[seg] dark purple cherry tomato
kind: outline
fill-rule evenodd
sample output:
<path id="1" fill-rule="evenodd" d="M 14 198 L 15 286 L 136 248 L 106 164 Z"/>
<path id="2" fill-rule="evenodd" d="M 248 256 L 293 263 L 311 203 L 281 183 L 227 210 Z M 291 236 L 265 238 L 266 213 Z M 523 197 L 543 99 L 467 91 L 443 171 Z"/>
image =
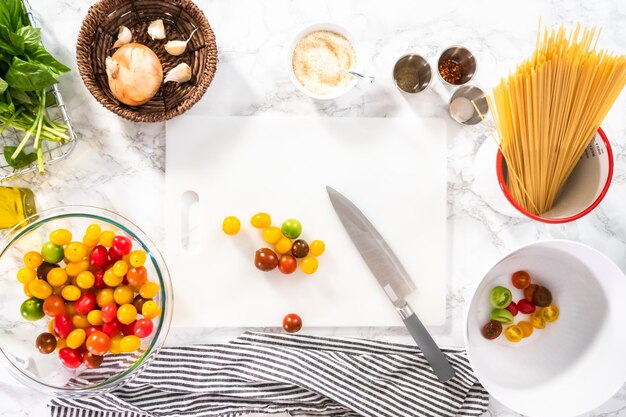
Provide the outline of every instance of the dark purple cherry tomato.
<path id="1" fill-rule="evenodd" d="M 48 275 L 49 271 L 55 268 L 59 267 L 59 265 L 57 264 L 52 264 L 44 261 L 37 269 L 37 277 L 42 280 L 46 280 Z"/>
<path id="2" fill-rule="evenodd" d="M 283 320 L 283 328 L 286 332 L 291 333 L 295 333 L 299 331 L 302 327 L 302 322 L 301 317 L 296 314 L 292 313 L 286 315 Z"/>
<path id="3" fill-rule="evenodd" d="M 133 300 L 133 304 L 137 310 L 137 312 L 141 313 L 142 312 L 143 304 L 147 301 L 149 301 L 150 300 L 142 297 L 138 293 Z"/>
<path id="4" fill-rule="evenodd" d="M 57 315 L 54 319 L 53 329 L 57 336 L 61 338 L 66 338 L 73 329 L 73 325 L 71 320 L 68 315 L 64 313 L 64 314 Z"/>
<path id="5" fill-rule="evenodd" d="M 309 252 L 309 247 L 308 243 L 304 240 L 303 239 L 299 239 L 295 241 L 294 240 L 292 247 L 291 252 L 294 257 L 299 258 L 303 258 L 307 256 Z"/>
<path id="6" fill-rule="evenodd" d="M 154 325 L 152 321 L 144 318 L 141 318 L 136 321 L 134 325 L 134 335 L 140 338 L 144 338 L 150 336 L 153 330 Z"/>
<path id="7" fill-rule="evenodd" d="M 492 340 L 497 338 L 502 332 L 503 328 L 501 323 L 494 320 L 490 320 L 482 329 L 482 335 L 487 339 Z"/>
<path id="8" fill-rule="evenodd" d="M 35 345 L 37 349 L 43 354 L 50 354 L 56 349 L 57 343 L 55 336 L 50 333 L 46 332 L 41 334 L 37 337 Z"/>
<path id="9" fill-rule="evenodd" d="M 75 307 L 77 313 L 82 315 L 87 314 L 95 308 L 96 304 L 96 295 L 92 293 L 83 293 L 75 302 Z"/>
<path id="10" fill-rule="evenodd" d="M 112 246 L 117 252 L 123 256 L 127 255 L 131 252 L 132 248 L 132 241 L 128 237 L 119 235 L 114 238 L 112 242 Z"/>
<path id="11" fill-rule="evenodd" d="M 276 253 L 270 249 L 266 248 L 263 248 L 256 251 L 255 256 L 255 266 L 260 270 L 265 272 L 270 271 L 274 269 L 278 266 L 279 261 L 278 257 Z"/>
<path id="12" fill-rule="evenodd" d="M 83 362 L 82 354 L 78 350 L 69 348 L 70 347 L 65 347 L 60 350 L 58 355 L 61 362 L 68 368 L 74 369 L 79 367 Z"/>
<path id="13" fill-rule="evenodd" d="M 542 286 L 538 286 L 532 297 L 532 301 L 535 306 L 542 307 L 548 307 L 552 302 L 552 294 L 547 288 Z"/>
<path id="14" fill-rule="evenodd" d="M 92 369 L 97 368 L 101 365 L 103 360 L 103 356 L 101 356 L 95 355 L 90 352 L 85 352 L 83 355 L 83 362 L 86 366 L 87 368 Z"/>
<path id="15" fill-rule="evenodd" d="M 105 268 L 108 262 L 108 255 L 107 248 L 102 245 L 96 245 L 92 250 L 89 256 L 90 267 L 94 270 L 101 270 Z"/>

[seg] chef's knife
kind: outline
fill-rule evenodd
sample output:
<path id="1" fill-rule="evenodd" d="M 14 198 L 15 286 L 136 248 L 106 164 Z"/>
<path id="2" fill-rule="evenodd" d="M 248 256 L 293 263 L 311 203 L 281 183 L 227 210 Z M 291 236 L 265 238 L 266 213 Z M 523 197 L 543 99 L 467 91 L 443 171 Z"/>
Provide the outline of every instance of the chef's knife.
<path id="1" fill-rule="evenodd" d="M 332 204 L 339 218 L 355 246 L 371 271 L 396 308 L 409 332 L 422 351 L 438 379 L 443 382 L 452 378 L 456 373 L 406 300 L 407 296 L 415 291 L 415 286 L 409 275 L 383 238 L 368 219 L 353 203 L 333 188 L 326 186 Z"/>

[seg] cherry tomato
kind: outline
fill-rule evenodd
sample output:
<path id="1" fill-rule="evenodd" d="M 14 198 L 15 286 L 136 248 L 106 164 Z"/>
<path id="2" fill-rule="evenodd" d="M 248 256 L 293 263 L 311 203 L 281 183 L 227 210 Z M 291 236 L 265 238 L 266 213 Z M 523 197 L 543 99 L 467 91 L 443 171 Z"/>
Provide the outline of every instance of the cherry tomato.
<path id="1" fill-rule="evenodd" d="M 292 241 L 287 238 L 283 237 L 276 243 L 274 248 L 276 253 L 280 255 L 289 254 L 291 251 L 292 245 Z"/>
<path id="2" fill-rule="evenodd" d="M 59 314 L 54 319 L 54 332 L 61 338 L 65 339 L 70 333 L 73 329 L 73 325 L 68 315 L 66 314 Z"/>
<path id="3" fill-rule="evenodd" d="M 538 285 L 534 284 L 530 284 L 529 286 L 524 289 L 524 297 L 527 301 L 532 302 L 534 294 L 538 287 Z"/>
<path id="4" fill-rule="evenodd" d="M 67 347 L 65 347 L 59 350 L 59 358 L 63 365 L 69 368 L 74 369 L 80 367 L 83 361 L 81 353 L 78 350 Z"/>
<path id="5" fill-rule="evenodd" d="M 50 232 L 49 238 L 51 242 L 57 245 L 63 246 L 67 245 L 71 242 L 72 238 L 72 234 L 69 230 L 63 229 L 58 229 Z"/>
<path id="6" fill-rule="evenodd" d="M 134 294 L 133 290 L 129 287 L 125 285 L 119 285 L 114 291 L 114 298 L 115 302 L 119 305 L 128 304 L 133 302 Z"/>
<path id="7" fill-rule="evenodd" d="M 72 262 L 78 262 L 84 259 L 88 254 L 88 248 L 81 242 L 72 242 L 66 246 L 64 252 L 65 258 Z"/>
<path id="8" fill-rule="evenodd" d="M 120 343 L 122 339 L 124 336 L 120 334 L 119 334 L 112 337 L 111 338 L 111 346 L 109 350 L 112 354 L 120 354 L 121 352 Z"/>
<path id="9" fill-rule="evenodd" d="M 147 282 L 141 286 L 139 292 L 142 297 L 148 299 L 154 298 L 158 293 L 160 289 L 160 287 L 157 283 L 153 282 Z"/>
<path id="10" fill-rule="evenodd" d="M 259 270 L 267 272 L 272 270 L 277 267 L 279 262 L 278 257 L 275 252 L 267 248 L 263 248 L 256 251 L 255 256 L 255 265 Z"/>
<path id="11" fill-rule="evenodd" d="M 509 305 L 506 308 L 507 310 L 511 312 L 512 315 L 515 316 L 518 314 L 518 308 L 515 302 L 511 301 Z"/>
<path id="12" fill-rule="evenodd" d="M 132 250 L 132 242 L 127 236 L 118 235 L 113 238 L 112 243 L 112 247 L 119 253 L 123 256 L 129 254 Z"/>
<path id="13" fill-rule="evenodd" d="M 532 314 L 535 310 L 535 305 L 531 302 L 525 299 L 522 299 L 517 302 L 517 307 L 519 311 L 520 312 L 524 314 Z"/>
<path id="14" fill-rule="evenodd" d="M 124 304 L 117 309 L 117 319 L 123 324 L 129 324 L 135 321 L 137 315 L 137 311 L 133 304 Z"/>
<path id="15" fill-rule="evenodd" d="M 141 341 L 137 336 L 133 335 L 129 335 L 122 338 L 120 342 L 120 350 L 123 352 L 131 352 L 135 351 L 139 349 L 141 344 Z"/>
<path id="16" fill-rule="evenodd" d="M 60 314 L 63 314 L 65 311 L 65 301 L 59 296 L 52 295 L 44 300 L 43 305 L 43 311 L 46 316 L 53 318 Z"/>
<path id="17" fill-rule="evenodd" d="M 92 293 L 84 293 L 76 300 L 75 304 L 76 310 L 78 314 L 87 314 L 93 310 L 96 306 L 96 295 Z"/>
<path id="18" fill-rule="evenodd" d="M 136 321 L 134 321 L 128 324 L 123 324 L 122 327 L 122 333 L 124 336 L 133 335 L 134 335 L 134 330 Z"/>
<path id="19" fill-rule="evenodd" d="M 43 305 L 44 301 L 40 299 L 32 297 L 26 300 L 21 304 L 20 308 L 20 312 L 23 318 L 30 321 L 35 321 L 40 319 L 44 317 Z"/>
<path id="20" fill-rule="evenodd" d="M 89 271 L 81 271 L 76 278 L 76 284 L 79 288 L 84 289 L 88 289 L 93 287 L 95 283 L 95 277 L 93 273 Z"/>
<path id="21" fill-rule="evenodd" d="M 89 270 L 90 264 L 88 259 L 84 259 L 77 262 L 71 262 L 66 265 L 65 271 L 69 277 L 76 277 L 82 272 Z"/>
<path id="22" fill-rule="evenodd" d="M 123 256 L 115 247 L 111 247 L 108 251 L 108 264 L 107 269 L 110 265 L 114 264 L 119 261 L 122 260 Z"/>
<path id="23" fill-rule="evenodd" d="M 112 337 L 116 335 L 122 331 L 122 324 L 115 318 L 116 319 L 112 321 L 107 323 L 105 322 L 102 326 L 102 332 L 106 334 L 111 337 Z"/>
<path id="24" fill-rule="evenodd" d="M 28 290 L 30 294 L 34 297 L 44 300 L 52 294 L 52 287 L 45 281 L 38 279 L 28 282 Z"/>
<path id="25" fill-rule="evenodd" d="M 71 317 L 71 319 L 74 327 L 77 328 L 85 329 L 89 327 L 90 325 L 89 321 L 87 319 L 87 315 L 79 314 L 77 314 Z"/>
<path id="26" fill-rule="evenodd" d="M 115 236 L 115 233 L 111 231 L 107 230 L 100 233 L 99 242 L 102 246 L 108 247 L 107 248 L 112 246 L 112 243 Z"/>
<path id="27" fill-rule="evenodd" d="M 87 315 L 87 319 L 90 324 L 96 326 L 102 325 L 104 322 L 102 318 L 102 311 L 97 309 L 95 309 L 90 311 Z"/>
<path id="28" fill-rule="evenodd" d="M 292 255 L 297 258 L 302 258 L 306 257 L 309 253 L 309 246 L 306 241 L 302 239 L 297 239 L 299 240 L 294 241 L 291 251 Z"/>
<path id="29" fill-rule="evenodd" d="M 75 315 L 77 314 L 76 311 L 74 302 L 66 302 L 65 305 L 65 311 L 70 318 Z"/>
<path id="30" fill-rule="evenodd" d="M 84 235 L 91 239 L 99 239 L 102 232 L 101 227 L 97 224 L 92 224 L 88 226 Z"/>
<path id="31" fill-rule="evenodd" d="M 497 338 L 502 332 L 503 328 L 500 322 L 494 320 L 490 320 L 482 329 L 481 334 L 487 339 L 492 340 Z"/>
<path id="32" fill-rule="evenodd" d="M 503 309 L 507 307 L 511 303 L 512 299 L 512 294 L 510 290 L 504 287 L 500 286 L 495 286 L 492 290 L 489 297 L 490 304 L 497 309 Z"/>
<path id="33" fill-rule="evenodd" d="M 542 307 L 548 307 L 552 302 L 552 295 L 550 291 L 546 288 L 542 286 L 538 286 L 535 291 L 532 297 L 532 301 L 535 306 Z"/>
<path id="34" fill-rule="evenodd" d="M 546 322 L 542 315 L 542 313 L 541 309 L 538 309 L 530 315 L 530 322 L 533 327 L 539 329 L 544 329 L 546 326 Z"/>
<path id="35" fill-rule="evenodd" d="M 57 267 L 50 270 L 47 275 L 46 280 L 51 286 L 56 287 L 62 286 L 68 281 L 68 276 L 64 268 Z"/>
<path id="36" fill-rule="evenodd" d="M 117 316 L 117 308 L 116 303 L 112 302 L 101 307 L 101 314 L 103 322 L 106 323 L 112 322 Z"/>
<path id="37" fill-rule="evenodd" d="M 297 268 L 297 263 L 296 259 L 292 256 L 288 255 L 282 255 L 279 260 L 278 269 L 284 274 L 290 274 L 294 272 Z"/>
<path id="38" fill-rule="evenodd" d="M 522 340 L 524 336 L 524 334 L 521 328 L 517 325 L 512 325 L 508 327 L 507 328 L 504 333 L 507 340 L 514 343 L 518 342 Z"/>
<path id="39" fill-rule="evenodd" d="M 302 271 L 306 274 L 312 274 L 316 272 L 318 268 L 318 262 L 316 258 L 312 256 L 307 256 L 301 260 L 300 267 Z"/>
<path id="40" fill-rule="evenodd" d="M 315 240 L 311 242 L 310 247 L 310 254 L 317 257 L 322 255 L 324 253 L 325 249 L 325 244 L 323 241 L 319 240 Z"/>
<path id="41" fill-rule="evenodd" d="M 37 278 L 37 272 L 35 269 L 31 268 L 20 268 L 22 269 L 18 270 L 17 277 L 18 281 L 23 284 L 27 284 L 31 281 Z"/>
<path id="42" fill-rule="evenodd" d="M 97 239 L 92 239 L 85 235 L 84 237 L 83 235 L 82 243 L 86 246 L 89 251 L 99 244 L 99 238 Z"/>
<path id="43" fill-rule="evenodd" d="M 146 267 L 143 266 L 139 267 L 133 267 L 128 270 L 126 277 L 130 286 L 140 286 L 144 284 L 147 280 L 147 272 Z"/>
<path id="44" fill-rule="evenodd" d="M 144 338 L 150 336 L 153 330 L 154 326 L 153 321 L 143 318 L 137 320 L 134 324 L 134 335 L 140 338 Z"/>
<path id="45" fill-rule="evenodd" d="M 43 245 L 41 252 L 43 260 L 51 264 L 55 264 L 61 262 L 64 258 L 64 248 L 51 242 L 48 242 Z"/>
<path id="46" fill-rule="evenodd" d="M 227 234 L 228 235 L 235 235 L 240 232 L 240 228 L 241 226 L 240 221 L 237 217 L 233 216 L 228 216 L 223 220 L 222 227 L 223 232 Z"/>
<path id="47" fill-rule="evenodd" d="M 541 314 L 541 315 L 547 323 L 548 322 L 553 322 L 557 320 L 559 316 L 560 312 L 557 306 L 553 304 L 542 309 Z"/>
<path id="48" fill-rule="evenodd" d="M 102 326 L 100 325 L 92 325 L 85 329 L 86 338 L 87 337 L 89 337 L 93 332 L 98 331 L 102 331 Z"/>
<path id="49" fill-rule="evenodd" d="M 524 337 L 529 337 L 533 332 L 533 327 L 530 322 L 526 321 L 522 321 L 517 324 L 519 326 L 523 333 Z"/>
<path id="50" fill-rule="evenodd" d="M 490 315 L 490 320 L 494 320 L 506 325 L 508 324 L 512 324 L 514 322 L 514 318 L 510 311 L 507 310 L 502 308 L 496 308 L 498 309 L 493 309 Z"/>
<path id="51" fill-rule="evenodd" d="M 251 218 L 250 222 L 252 226 L 258 229 L 262 229 L 270 226 L 271 222 L 271 217 L 268 213 L 262 212 L 258 212 L 260 213 L 257 213 Z"/>
<path id="52" fill-rule="evenodd" d="M 526 271 L 520 270 L 521 271 L 516 271 L 512 276 L 512 283 L 515 288 L 519 289 L 523 289 L 527 288 L 530 284 L 531 280 L 530 276 Z"/>
<path id="53" fill-rule="evenodd" d="M 37 277 L 41 280 L 45 280 L 47 277 L 48 272 L 54 268 L 59 267 L 59 265 L 57 264 L 52 264 L 47 262 L 43 262 L 37 269 Z"/>
<path id="54" fill-rule="evenodd" d="M 116 287 L 122 283 L 123 279 L 123 277 L 119 276 L 114 273 L 112 269 L 108 269 L 104 274 L 103 279 L 106 284 L 111 287 Z"/>
<path id="55" fill-rule="evenodd" d="M 129 258 L 129 262 L 132 267 L 138 267 L 143 266 L 146 260 L 146 254 L 147 253 L 142 250 L 136 250 L 132 252 L 131 251 Z"/>
<path id="56" fill-rule="evenodd" d="M 108 252 L 106 247 L 102 245 L 98 245 L 93 248 L 90 253 L 89 258 L 90 267 L 95 270 L 100 270 L 105 268 L 108 262 Z"/>
<path id="57" fill-rule="evenodd" d="M 74 349 L 78 349 L 85 341 L 86 337 L 86 333 L 84 329 L 75 329 L 70 332 L 66 339 L 66 346 Z"/>
<path id="58" fill-rule="evenodd" d="M 302 224 L 297 220 L 292 218 L 284 221 L 281 227 L 281 231 L 284 236 L 291 239 L 297 239 L 300 235 L 302 231 Z"/>
<path id="59" fill-rule="evenodd" d="M 104 275 L 105 274 L 101 271 L 96 271 L 98 272 L 94 272 L 94 283 L 93 287 L 100 290 L 103 289 L 107 288 L 107 286 L 103 279 Z"/>
<path id="60" fill-rule="evenodd" d="M 144 318 L 149 319 L 153 319 L 160 315 L 161 314 L 161 310 L 155 301 L 149 300 L 143 304 L 142 309 L 142 314 Z"/>
<path id="61" fill-rule="evenodd" d="M 37 268 L 43 263 L 43 259 L 42 255 L 38 252 L 34 251 L 30 251 L 25 254 L 23 258 L 24 264 L 27 268 Z"/>
<path id="62" fill-rule="evenodd" d="M 142 297 L 139 294 L 135 296 L 132 303 L 134 305 L 138 312 L 142 312 L 142 309 L 145 302 L 149 300 Z"/>
<path id="63" fill-rule="evenodd" d="M 301 317 L 296 314 L 292 313 L 286 315 L 283 319 L 283 328 L 286 332 L 291 333 L 295 333 L 299 331 L 302 327 L 302 322 Z"/>
<path id="64" fill-rule="evenodd" d="M 111 345 L 110 337 L 106 333 L 99 331 L 95 331 L 87 338 L 86 342 L 86 346 L 87 350 L 94 355 L 103 356 L 109 349 Z"/>
<path id="65" fill-rule="evenodd" d="M 43 354 L 47 354 L 51 353 L 56 349 L 57 343 L 56 337 L 52 333 L 44 332 L 39 335 L 36 340 L 35 345 L 39 352 Z"/>
<path id="66" fill-rule="evenodd" d="M 90 369 L 94 369 L 100 367 L 103 361 L 103 356 L 101 356 L 95 355 L 90 352 L 85 352 L 83 355 L 83 362 L 86 366 L 86 367 Z"/>
<path id="67" fill-rule="evenodd" d="M 73 285 L 66 285 L 62 290 L 61 294 L 64 299 L 68 301 L 75 301 L 79 299 L 82 293 L 80 289 L 77 287 Z"/>
<path id="68" fill-rule="evenodd" d="M 107 288 L 99 290 L 96 296 L 96 299 L 98 306 L 102 308 L 104 305 L 115 302 L 114 301 L 114 290 L 110 288 Z"/>
<path id="69" fill-rule="evenodd" d="M 270 244 L 276 244 L 281 238 L 281 231 L 278 227 L 272 226 L 268 226 L 270 227 L 265 228 L 262 233 L 262 237 L 264 241 Z"/>
<path id="70" fill-rule="evenodd" d="M 129 268 L 127 263 L 123 260 L 116 261 L 112 268 L 114 274 L 119 277 L 124 277 L 128 271 Z"/>

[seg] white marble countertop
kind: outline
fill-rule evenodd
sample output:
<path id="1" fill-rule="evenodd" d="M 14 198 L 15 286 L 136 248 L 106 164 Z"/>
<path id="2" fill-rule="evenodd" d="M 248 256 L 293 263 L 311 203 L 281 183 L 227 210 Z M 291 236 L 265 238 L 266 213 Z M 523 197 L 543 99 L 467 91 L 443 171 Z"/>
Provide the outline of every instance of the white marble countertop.
<path id="1" fill-rule="evenodd" d="M 433 330 L 436 340 L 442 345 L 462 345 L 463 312 L 473 287 L 490 265 L 510 250 L 522 244 L 553 236 L 544 225 L 524 219 L 504 216 L 485 204 L 475 186 L 474 155 L 487 136 L 482 126 L 460 127 L 448 117 L 446 104 L 451 92 L 434 79 L 431 90 L 410 98 L 396 91 L 390 76 L 393 63 L 402 53 L 419 52 L 433 63 L 439 51 L 452 44 L 464 44 L 478 56 L 478 73 L 472 84 L 489 90 L 497 79 L 532 51 L 539 17 L 547 25 L 583 23 L 602 27 L 601 45 L 624 53 L 626 34 L 626 2 L 621 0 L 599 1 L 473 1 L 447 0 L 424 3 L 407 0 L 378 1 L 231 0 L 196 0 L 206 14 L 216 34 L 220 53 L 218 72 L 204 99 L 192 111 L 211 115 L 280 116 L 301 115 L 327 117 L 360 116 L 385 117 L 421 115 L 442 118 L 448 123 L 448 266 L 447 325 Z M 50 168 L 45 176 L 26 176 L 8 184 L 33 188 L 40 209 L 66 204 L 87 204 L 113 209 L 132 219 L 159 243 L 163 241 L 163 200 L 165 160 L 165 124 L 134 124 L 118 118 L 99 105 L 86 90 L 75 68 L 74 44 L 82 19 L 93 0 L 30 0 L 37 16 L 43 21 L 45 42 L 57 57 L 75 70 L 63 80 L 60 86 L 81 141 L 70 159 Z M 373 86 L 360 85 L 348 95 L 336 101 L 316 103 L 297 92 L 288 79 L 284 64 L 284 46 L 298 27 L 315 20 L 335 21 L 347 27 L 360 42 L 361 53 L 365 59 L 365 70 L 378 78 Z M 626 271 L 626 211 L 622 210 L 626 186 L 626 93 L 622 95 L 602 125 L 613 145 L 617 165 L 611 189 L 601 205 L 577 224 L 580 241 L 600 249 Z M 45 397 L 20 386 L 0 369 L 0 416 L 46 416 Z M 232 338 L 243 329 L 198 329 L 172 328 L 167 344 L 205 343 Z M 394 341 L 410 341 L 404 328 L 361 328 L 357 329 L 310 329 L 318 334 L 382 338 Z M 626 416 L 626 387 L 612 399 L 589 416 Z M 492 401 L 488 416 L 514 416 L 518 415 Z"/>

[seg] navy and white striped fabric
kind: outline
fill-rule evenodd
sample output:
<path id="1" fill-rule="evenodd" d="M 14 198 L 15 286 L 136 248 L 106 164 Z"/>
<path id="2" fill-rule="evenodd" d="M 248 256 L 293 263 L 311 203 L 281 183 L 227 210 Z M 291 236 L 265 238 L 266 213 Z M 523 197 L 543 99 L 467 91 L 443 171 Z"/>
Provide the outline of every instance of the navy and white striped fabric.
<path id="1" fill-rule="evenodd" d="M 248 332 L 231 342 L 223 344 L 163 348 L 149 366 L 133 381 L 110 393 L 89 398 L 58 398 L 51 401 L 50 408 L 52 417 L 101 417 L 214 416 L 227 417 L 253 413 L 272 413 L 287 412 L 293 416 L 389 417 L 480 416 L 487 410 L 489 396 L 473 374 L 463 349 L 444 349 L 445 354 L 457 372 L 456 377 L 444 384 L 436 379 L 418 348 L 414 346 L 367 340 Z"/>

